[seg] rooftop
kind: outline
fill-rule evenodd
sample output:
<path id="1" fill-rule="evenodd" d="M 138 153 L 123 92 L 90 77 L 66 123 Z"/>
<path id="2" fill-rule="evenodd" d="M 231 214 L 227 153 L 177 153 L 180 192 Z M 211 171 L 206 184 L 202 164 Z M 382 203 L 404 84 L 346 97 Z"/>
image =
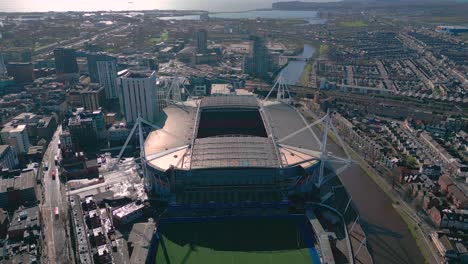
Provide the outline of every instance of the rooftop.
<path id="1" fill-rule="evenodd" d="M 153 74 L 156 72 L 152 71 L 129 71 L 124 75 L 121 77 L 126 78 L 130 78 L 139 79 L 148 78 Z"/>
<path id="2" fill-rule="evenodd" d="M 35 207 L 27 208 L 20 208 L 14 212 L 14 214 L 11 220 L 10 226 L 8 230 L 11 231 L 16 230 L 20 230 L 28 228 L 38 228 L 39 226 L 39 208 L 40 207 L 36 206 Z"/>
<path id="3" fill-rule="evenodd" d="M 125 216 L 130 214 L 136 211 L 140 210 L 145 207 L 144 206 L 143 204 L 138 205 L 135 203 L 130 203 L 113 211 L 112 213 L 114 217 L 121 218 L 125 217 Z"/>
<path id="4" fill-rule="evenodd" d="M 197 100 L 185 102 L 183 107 L 179 105 L 169 105 L 159 117 L 157 124 L 161 129 L 151 132 L 145 141 L 145 152 L 151 165 L 158 170 L 165 171 L 173 166 L 177 169 L 186 170 L 192 169 L 249 167 L 254 168 L 277 168 L 297 165 L 308 167 L 316 163 L 315 153 L 320 149 L 319 143 L 310 137 L 309 131 L 304 131 L 278 144 L 276 141 L 304 127 L 305 123 L 293 107 L 283 103 L 271 102 L 263 102 L 252 96 L 246 96 L 228 95 L 207 97 Z"/>

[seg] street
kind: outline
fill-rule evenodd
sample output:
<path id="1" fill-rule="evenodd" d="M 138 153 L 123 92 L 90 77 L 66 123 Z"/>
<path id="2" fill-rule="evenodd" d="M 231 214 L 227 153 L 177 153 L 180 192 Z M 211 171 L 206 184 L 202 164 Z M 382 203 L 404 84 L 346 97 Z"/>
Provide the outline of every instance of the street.
<path id="1" fill-rule="evenodd" d="M 68 247 L 69 243 L 66 230 L 67 226 L 68 217 L 67 208 L 68 205 L 66 201 L 64 189 L 59 177 L 59 168 L 55 163 L 55 157 L 59 150 L 58 146 L 59 136 L 61 132 L 61 127 L 59 126 L 54 135 L 43 157 L 43 166 L 48 165 L 48 171 L 43 170 L 43 185 L 44 201 L 42 205 L 41 204 L 44 226 L 44 231 L 47 248 L 47 257 L 48 263 L 67 263 L 71 262 Z M 57 206 L 59 209 L 59 216 L 55 218 L 54 210 Z M 56 172 L 56 178 L 52 179 L 52 173 Z"/>

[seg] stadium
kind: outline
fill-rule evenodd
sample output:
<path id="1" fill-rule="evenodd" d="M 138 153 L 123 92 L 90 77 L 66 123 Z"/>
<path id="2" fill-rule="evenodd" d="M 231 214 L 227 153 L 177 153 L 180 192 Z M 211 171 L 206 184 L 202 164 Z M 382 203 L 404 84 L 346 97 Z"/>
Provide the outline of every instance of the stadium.
<path id="1" fill-rule="evenodd" d="M 328 115 L 310 124 L 288 100 L 261 100 L 253 95 L 220 95 L 200 98 L 193 98 L 187 101 L 169 104 L 160 115 L 156 124 L 150 124 L 156 129 L 148 134 L 141 150 L 147 191 L 153 199 L 167 204 L 158 220 L 158 229 L 153 252 L 156 263 L 284 263 L 288 261 L 295 263 L 319 263 L 327 256 L 332 255 L 328 242 L 323 246 L 312 222 L 318 223 L 317 219 L 306 216 L 305 212 L 291 211 L 291 198 L 297 195 L 316 194 L 320 199 L 321 185 L 326 178 L 333 178 L 335 172 L 329 164 L 330 153 L 326 155 L 326 142 L 320 141 L 311 127 L 323 122 L 326 136 L 330 124 Z"/>
<path id="2" fill-rule="evenodd" d="M 280 204 L 288 201 L 288 197 L 295 193 L 309 191 L 315 187 L 312 178 L 320 162 L 319 142 L 314 142 L 306 130 L 290 138 L 284 138 L 306 126 L 300 114 L 290 105 L 276 101 L 261 101 L 250 95 L 224 95 L 207 97 L 178 104 L 168 105 L 161 116 L 161 122 L 156 125 L 162 128 L 149 133 L 144 145 L 148 177 L 151 181 L 151 193 L 169 202 L 172 208 L 185 206 L 200 207 L 234 208 L 250 205 Z"/>

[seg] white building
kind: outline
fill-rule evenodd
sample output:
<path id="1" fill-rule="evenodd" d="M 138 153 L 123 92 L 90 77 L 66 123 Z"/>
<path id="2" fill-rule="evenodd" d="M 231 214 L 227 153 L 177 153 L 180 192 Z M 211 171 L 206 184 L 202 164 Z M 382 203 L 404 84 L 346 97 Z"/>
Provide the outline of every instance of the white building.
<path id="1" fill-rule="evenodd" d="M 139 115 L 144 119 L 150 122 L 154 122 L 159 111 L 159 107 L 160 99 L 157 92 L 156 79 L 156 75 L 155 71 L 143 72 L 134 72 L 130 71 L 118 78 L 117 85 L 118 83 L 118 89 L 120 109 L 127 122 L 132 123 L 136 121 Z"/>
<path id="2" fill-rule="evenodd" d="M 97 68 L 98 72 L 99 82 L 105 89 L 106 98 L 109 99 L 114 99 L 118 98 L 117 87 L 117 68 L 116 61 L 97 61 Z"/>
<path id="3" fill-rule="evenodd" d="M 26 125 L 16 125 L 12 126 L 7 126 L 0 131 L 2 142 L 11 146 L 20 154 L 25 154 L 28 152 L 30 145 L 27 129 Z"/>

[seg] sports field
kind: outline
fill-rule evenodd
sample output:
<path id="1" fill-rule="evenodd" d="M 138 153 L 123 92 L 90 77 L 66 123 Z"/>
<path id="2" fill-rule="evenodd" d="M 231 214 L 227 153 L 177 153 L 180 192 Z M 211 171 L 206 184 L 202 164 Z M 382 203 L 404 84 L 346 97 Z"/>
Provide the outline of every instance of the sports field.
<path id="1" fill-rule="evenodd" d="M 313 248 L 308 248 L 302 234 L 305 230 L 292 219 L 258 220 L 211 220 L 206 222 L 188 223 L 168 223 L 160 226 L 160 239 L 157 249 L 156 264 L 167 263 L 194 263 L 213 264 L 224 263 L 235 264 L 239 263 L 266 264 L 274 264 L 317 263 L 317 257 Z M 312 244 L 309 239 L 307 244 Z M 311 258 L 311 254 L 316 255 Z"/>

